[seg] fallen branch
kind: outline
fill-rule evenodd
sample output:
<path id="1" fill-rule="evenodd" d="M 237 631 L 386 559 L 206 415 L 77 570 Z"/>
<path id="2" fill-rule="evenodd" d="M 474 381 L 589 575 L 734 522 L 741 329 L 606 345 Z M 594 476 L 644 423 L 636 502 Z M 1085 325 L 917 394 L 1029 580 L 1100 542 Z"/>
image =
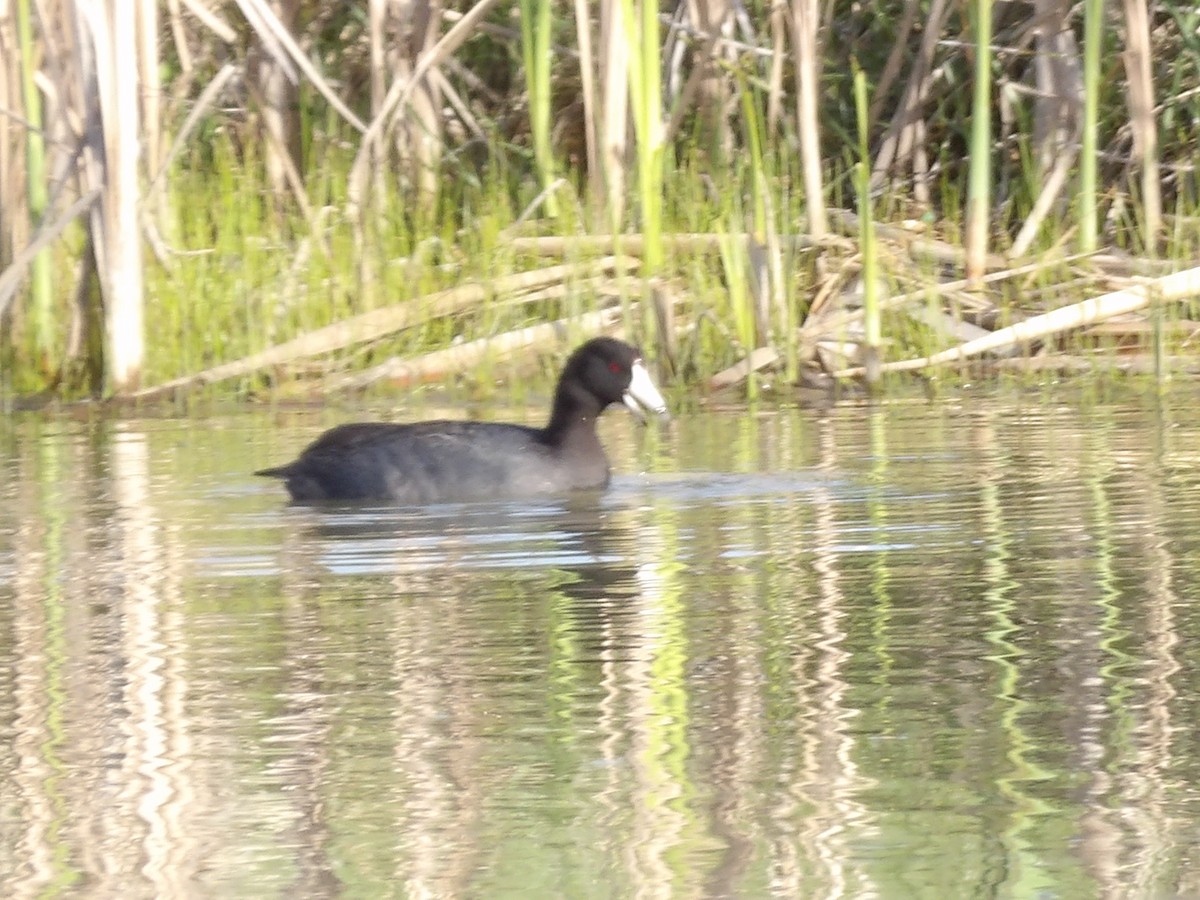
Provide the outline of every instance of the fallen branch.
<path id="1" fill-rule="evenodd" d="M 813 323 L 807 322 L 798 330 L 802 343 L 814 342 L 825 336 L 835 335 L 863 318 L 862 308 L 827 316 Z M 912 301 L 927 298 L 931 295 L 940 295 L 969 288 L 971 282 L 966 279 L 931 284 L 909 292 L 889 297 L 881 301 L 879 307 L 881 312 L 891 311 Z M 984 285 L 1033 273 L 1088 257 L 1088 252 L 1031 263 L 1026 265 L 987 274 L 981 280 Z"/>
<path id="2" fill-rule="evenodd" d="M 714 390 L 719 390 L 730 387 L 746 379 L 751 371 L 759 371 L 776 363 L 780 358 L 779 354 L 773 347 L 760 347 L 751 351 L 749 355 L 730 367 L 712 376 L 709 381 L 709 389 Z"/>
<path id="3" fill-rule="evenodd" d="M 995 360 L 994 367 L 999 370 L 1015 371 L 1023 374 L 1045 372 L 1051 372 L 1065 375 L 1094 373 L 1098 370 L 1141 375 L 1155 374 L 1161 368 L 1174 373 L 1194 375 L 1200 373 L 1200 361 L 1189 355 L 1174 355 L 1159 359 L 1149 353 L 1117 357 L 1105 355 L 1094 358 L 1062 354 L 1025 358 Z"/>
<path id="4" fill-rule="evenodd" d="M 876 222 L 875 231 L 877 236 L 903 245 L 910 256 L 914 258 L 924 258 L 953 265 L 958 268 L 965 266 L 965 251 L 960 247 L 934 239 L 921 237 L 901 227 Z M 830 209 L 829 216 L 833 223 L 852 237 L 860 228 L 858 216 L 846 210 Z M 986 267 L 993 270 L 1001 268 L 1009 262 L 1003 257 L 997 254 L 989 254 L 986 258 Z"/>
<path id="5" fill-rule="evenodd" d="M 566 264 L 498 278 L 486 284 L 472 283 L 369 312 L 317 330 L 290 341 L 244 358 L 134 392 L 132 399 L 156 399 L 180 390 L 189 389 L 227 379 L 246 376 L 271 367 L 321 355 L 385 336 L 431 319 L 457 314 L 482 303 L 489 297 L 532 290 L 575 277 L 585 277 L 607 272 L 635 269 L 638 261 L 625 257 L 608 257 L 594 262 L 578 264 Z"/>
<path id="6" fill-rule="evenodd" d="M 476 368 L 485 358 L 502 359 L 518 351 L 533 347 L 562 346 L 580 334 L 618 333 L 623 311 L 617 307 L 572 317 L 566 318 L 460 344 L 407 359 L 394 358 L 363 372 L 326 380 L 326 390 L 335 391 L 361 389 L 380 381 L 389 381 L 402 388 L 442 381 Z"/>
<path id="7" fill-rule="evenodd" d="M 991 351 L 1022 344 L 1141 309 L 1153 301 L 1172 302 L 1200 295 L 1200 266 L 1118 291 L 1112 292 L 1033 317 L 959 346 L 927 357 L 884 364 L 880 372 L 910 371 L 961 361 Z M 864 373 L 862 366 L 833 373 L 835 377 L 858 377 Z"/>
<path id="8" fill-rule="evenodd" d="M 563 236 L 538 236 L 512 237 L 507 240 L 506 247 L 517 253 L 551 256 L 592 253 L 615 252 L 641 256 L 644 249 L 644 236 L 639 233 Z M 749 241 L 751 234 L 691 233 L 662 235 L 664 247 L 671 252 L 714 252 L 719 250 L 722 241 L 731 239 Z M 794 250 L 833 246 L 849 247 L 847 240 L 833 236 L 819 241 L 805 235 L 780 236 L 780 243 Z"/>

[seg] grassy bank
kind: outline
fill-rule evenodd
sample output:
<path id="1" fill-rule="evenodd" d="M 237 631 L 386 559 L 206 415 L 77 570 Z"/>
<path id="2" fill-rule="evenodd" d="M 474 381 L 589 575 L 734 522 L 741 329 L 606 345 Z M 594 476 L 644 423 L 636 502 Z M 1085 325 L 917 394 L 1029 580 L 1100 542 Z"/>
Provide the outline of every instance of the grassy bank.
<path id="1" fill-rule="evenodd" d="M 233 396 L 269 391 L 304 394 L 466 377 L 497 359 L 553 355 L 594 330 L 619 331 L 642 343 L 667 377 L 694 390 L 743 394 L 863 382 L 886 391 L 905 367 L 946 383 L 986 371 L 1036 380 L 1092 370 L 1146 372 L 1157 378 L 1193 370 L 1192 282 L 1152 280 L 1200 262 L 1200 190 L 1193 154 L 1200 128 L 1196 13 L 1177 3 L 1157 5 L 1150 20 L 1128 4 L 1120 33 L 1068 6 L 1055 7 L 1057 32 L 1001 8 L 994 23 L 980 4 L 931 3 L 923 30 L 908 4 L 882 4 L 870 16 L 798 0 L 786 9 L 753 3 L 731 30 L 675 20 L 632 2 L 573 8 L 529 0 L 519 4 L 481 3 L 423 21 L 427 40 L 378 56 L 387 25 L 298 4 L 266 41 L 261 21 L 229 29 L 219 45 L 187 19 L 171 21 L 176 45 L 158 49 L 162 113 L 140 123 L 147 173 L 136 212 L 118 225 L 62 211 L 70 190 L 44 207 L 45 171 L 71 170 L 60 139 L 0 184 L 7 215 L 0 228 L 0 388 L 2 396 L 167 395 L 205 385 Z M 132 257 L 99 251 L 143 245 L 145 353 L 124 361 L 125 383 L 109 371 L 122 326 L 111 317 Z M 1079 61 L 1084 80 L 1040 85 L 1042 70 Z M 81 77 L 75 59 L 48 57 L 41 65 L 64 84 Z M 33 20 L 26 61 L 35 61 L 50 24 Z M 40 226 L 59 228 L 36 255 L 27 239 Z M 309 41 L 284 54 L 279 28 Z M 301 61 L 301 74 L 281 90 L 280 73 Z M 85 8 L 65 1 L 65 22 Z M 976 56 L 974 39 L 995 52 Z"/>
<path id="2" fill-rule="evenodd" d="M 564 204 L 560 217 L 517 217 L 540 193 L 536 179 L 483 170 L 456 179 L 437 207 L 420 215 L 390 206 L 361 244 L 336 192 L 345 179 L 351 158 L 331 150 L 308 190 L 322 200 L 311 220 L 275 204 L 257 169 L 227 153 L 216 153 L 203 170 L 172 178 L 160 248 L 165 252 L 147 266 L 148 328 L 145 382 L 152 386 L 247 357 L 343 321 L 399 305 L 415 306 L 410 324 L 322 352 L 307 353 L 218 382 L 214 389 L 225 395 L 305 396 L 325 391 L 390 359 L 419 359 L 431 352 L 605 309 L 614 311 L 603 327 L 649 343 L 646 348 L 674 382 L 703 391 L 709 386 L 754 394 L 761 385 L 751 372 L 720 378 L 759 346 L 759 328 L 771 335 L 776 355 L 762 374 L 763 384 L 785 397 L 790 384 L 820 384 L 829 372 L 853 365 L 863 330 L 860 310 L 861 231 L 850 215 L 818 249 L 804 238 L 799 193 L 790 190 L 786 159 L 749 160 L 718 175 L 687 162 L 669 175 L 664 208 L 665 255 L 655 289 L 668 333 L 645 327 L 654 305 L 637 273 L 642 251 L 635 234 L 622 242 L 580 238 L 589 213 L 582 201 Z M 972 290 L 945 291 L 946 272 L 955 268 L 957 221 L 945 218 L 934 227 L 915 222 L 880 240 L 882 297 L 908 296 L 899 307 L 884 306 L 880 321 L 883 362 L 933 355 L 965 338 L 955 327 L 995 328 L 1102 293 L 1138 275 L 1183 268 L 1200 255 L 1200 228 L 1174 228 L 1163 259 L 1151 261 L 1114 255 L 1072 256 L 1059 235 L 1047 234 L 1031 253 L 1029 271 Z M 939 384 L 979 378 L 981 368 L 1032 382 L 1090 370 L 1155 374 L 1155 352 L 1167 373 L 1187 370 L 1193 339 L 1188 306 L 1170 304 L 1105 328 L 1076 330 L 1009 351 L 985 364 L 941 370 Z M 769 230 L 775 238 L 785 296 L 780 329 L 755 292 L 765 250 L 755 246 L 756 189 L 763 181 L 753 162 L 773 170 Z M 43 373 L 21 362 L 35 358 L 31 345 L 17 351 L 5 391 L 26 397 L 44 387 Z M 517 288 L 497 293 L 490 287 L 521 274 L 565 265 L 580 268 L 532 291 Z M 481 285 L 481 296 L 442 314 L 430 297 L 466 285 Z M 629 274 L 591 277 L 582 267 L 613 253 L 629 254 Z M 552 338 L 506 349 L 498 342 L 496 356 L 563 352 L 567 344 Z M 853 200 L 847 172 L 828 172 L 834 199 Z M 1167 221 L 1200 222 L 1200 209 L 1176 208 Z M 879 389 L 906 392 L 909 374 L 884 378 Z M 383 373 L 354 387 L 408 383 Z M 884 199 L 877 203 L 878 218 L 897 220 L 898 211 Z M 957 212 L 955 185 L 947 185 L 941 208 Z M 79 238 L 59 247 L 59 264 L 67 265 Z M 473 375 L 449 366 L 442 370 L 448 378 Z M 85 391 L 61 386 L 67 399 Z M 827 328 L 808 334 L 827 315 Z"/>

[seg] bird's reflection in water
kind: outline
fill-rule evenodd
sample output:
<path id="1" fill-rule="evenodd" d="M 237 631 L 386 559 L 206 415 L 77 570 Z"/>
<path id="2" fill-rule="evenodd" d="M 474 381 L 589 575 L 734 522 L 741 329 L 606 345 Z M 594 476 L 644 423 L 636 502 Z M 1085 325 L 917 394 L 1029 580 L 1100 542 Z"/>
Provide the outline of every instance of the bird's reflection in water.
<path id="1" fill-rule="evenodd" d="M 488 582 L 521 582 L 529 589 L 555 589 L 582 601 L 595 601 L 637 591 L 638 533 L 644 510 L 633 496 L 615 496 L 598 491 L 583 491 L 534 501 L 512 501 L 408 507 L 322 504 L 290 507 L 285 517 L 288 534 L 279 564 L 283 580 L 299 587 L 345 590 L 352 596 L 361 596 L 352 586 L 357 577 L 372 582 L 371 593 L 379 593 L 386 578 L 389 593 L 442 595 L 461 592 L 491 593 Z"/>

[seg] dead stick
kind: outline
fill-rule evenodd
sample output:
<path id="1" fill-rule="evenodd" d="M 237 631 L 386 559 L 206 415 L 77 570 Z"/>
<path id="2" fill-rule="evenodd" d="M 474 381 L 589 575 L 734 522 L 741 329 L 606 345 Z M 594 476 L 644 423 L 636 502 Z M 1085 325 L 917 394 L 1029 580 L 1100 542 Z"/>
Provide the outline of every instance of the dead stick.
<path id="1" fill-rule="evenodd" d="M 927 297 L 931 292 L 935 294 L 967 289 L 971 283 L 966 278 L 955 281 L 936 283 L 924 288 L 887 298 L 880 303 L 880 311 L 890 311 L 911 301 Z M 860 309 L 841 314 L 811 325 L 803 325 L 799 332 L 802 341 L 813 341 L 840 330 L 862 318 L 864 312 Z M 1088 252 L 1040 262 L 988 274 L 982 278 L 983 284 L 1010 279 L 1088 257 Z"/>
<path id="2" fill-rule="evenodd" d="M 571 336 L 572 331 L 591 334 L 606 332 L 621 322 L 622 311 L 617 307 L 532 326 L 465 343 L 406 359 L 392 359 L 363 372 L 327 381 L 326 388 L 330 391 L 363 388 L 382 380 L 388 380 L 405 387 L 441 381 L 450 376 L 474 369 L 486 356 L 502 357 L 525 348 L 563 342 Z"/>
<path id="3" fill-rule="evenodd" d="M 1155 299 L 1165 302 L 1181 300 L 1200 294 L 1200 266 L 1118 291 L 1112 292 L 1033 317 L 959 346 L 927 357 L 884 364 L 880 369 L 885 372 L 910 371 L 964 360 L 992 350 L 1024 343 L 1138 310 Z M 858 377 L 864 373 L 862 366 L 833 373 L 835 377 Z"/>
<path id="4" fill-rule="evenodd" d="M 644 246 L 644 236 L 639 233 L 614 235 L 610 234 L 563 236 L 515 237 L 509 239 L 507 246 L 515 252 L 550 256 L 563 255 L 569 252 L 580 253 L 620 252 L 641 256 Z M 731 238 L 747 242 L 750 236 L 746 234 L 684 233 L 663 235 L 663 243 L 673 252 L 717 251 L 723 241 Z M 843 239 L 832 237 L 819 241 L 805 235 L 791 235 L 779 239 L 792 249 L 805 249 L 834 245 L 843 246 L 847 242 Z"/>

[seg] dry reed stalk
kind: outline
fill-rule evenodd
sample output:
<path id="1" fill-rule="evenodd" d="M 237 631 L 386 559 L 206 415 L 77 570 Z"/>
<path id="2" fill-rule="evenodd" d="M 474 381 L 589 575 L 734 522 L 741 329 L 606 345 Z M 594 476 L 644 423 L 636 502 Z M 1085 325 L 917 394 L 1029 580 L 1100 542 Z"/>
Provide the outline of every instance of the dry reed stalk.
<path id="1" fill-rule="evenodd" d="M 289 80 L 298 80 L 297 68 L 341 117 L 359 132 L 366 132 L 367 127 L 343 101 L 316 69 L 303 50 L 299 47 L 287 26 L 265 0 L 235 0 L 247 22 L 254 30 L 263 48 L 287 74 Z"/>
<path id="2" fill-rule="evenodd" d="M 627 39 L 622 0 L 600 0 L 601 60 L 600 82 L 603 86 L 601 124 L 601 158 L 608 212 L 608 224 L 613 232 L 620 232 L 623 224 L 626 187 L 626 166 L 628 155 L 629 109 L 628 91 L 629 87 L 630 49 Z"/>
<path id="3" fill-rule="evenodd" d="M 1012 371 L 1022 374 L 1053 372 L 1065 375 L 1094 373 L 1098 368 L 1096 359 L 1063 354 L 1057 354 L 1046 357 L 1026 357 L 994 360 L 988 366 L 997 371 Z M 1158 375 L 1163 368 L 1176 373 L 1194 375 L 1200 374 L 1200 365 L 1194 355 L 1175 356 L 1157 359 L 1150 354 L 1143 353 L 1135 355 L 1123 355 L 1113 358 L 1105 358 L 1101 364 L 1104 370 L 1137 375 Z"/>
<path id="4" fill-rule="evenodd" d="M 597 65 L 592 46 L 592 28 L 588 0 L 574 0 L 574 14 L 579 55 L 585 148 L 589 192 L 593 201 L 598 203 L 604 195 L 603 187 L 604 183 L 599 158 L 599 143 L 600 125 L 597 119 L 597 100 L 596 87 Z"/>
<path id="5" fill-rule="evenodd" d="M 905 5 L 899 22 L 895 29 L 895 40 L 884 66 L 873 87 L 873 98 L 870 104 L 868 118 L 872 126 L 878 123 L 880 112 L 891 91 L 892 85 L 899 73 L 905 57 L 911 54 L 909 40 L 919 7 L 919 0 L 904 0 Z M 928 70 L 932 57 L 926 53 L 924 37 L 909 83 L 911 88 L 918 66 Z M 940 27 L 936 11 L 932 8 L 923 28 L 923 34 L 940 34 Z M 923 82 L 926 76 L 922 76 L 915 81 Z M 902 102 L 899 108 L 904 109 L 906 105 Z"/>
<path id="6" fill-rule="evenodd" d="M 109 391 L 119 394 L 137 389 L 144 355 L 144 291 L 139 204 L 138 158 L 140 136 L 137 23 L 132 0 L 112 0 L 103 4 L 80 4 L 74 7 L 74 25 L 77 31 L 75 73 L 83 87 L 84 129 L 84 164 L 80 175 L 86 189 L 100 189 L 100 202 L 92 206 L 91 233 L 105 313 L 105 351 L 106 381 Z"/>
<path id="7" fill-rule="evenodd" d="M 181 0 L 190 13 L 194 16 L 225 43 L 231 45 L 235 44 L 238 39 L 237 31 L 215 12 L 213 12 L 203 0 Z"/>
<path id="8" fill-rule="evenodd" d="M 954 348 L 927 357 L 884 364 L 880 370 L 884 372 L 902 372 L 961 362 L 984 353 L 1019 346 L 1144 308 L 1152 302 L 1171 302 L 1190 299 L 1200 294 L 1200 266 L 1079 302 L 1025 320 Z M 861 367 L 832 373 L 837 377 L 858 377 L 864 373 Z"/>
<path id="9" fill-rule="evenodd" d="M 1035 15 L 1025 36 L 1033 41 L 1033 153 L 1040 173 L 1050 172 L 1069 149 L 1072 156 L 1077 154 L 1082 123 L 1083 89 L 1079 49 L 1070 21 L 1072 6 L 1071 0 L 1035 0 Z"/>
<path id="10" fill-rule="evenodd" d="M 1134 145 L 1133 155 L 1141 170 L 1141 188 L 1143 239 L 1143 251 L 1153 255 L 1156 251 L 1162 220 L 1162 206 L 1158 159 L 1157 132 L 1154 114 L 1153 78 L 1151 64 L 1152 52 L 1147 4 L 1142 0 L 1124 0 L 1126 31 L 1126 45 L 1123 56 L 1127 77 L 1129 113 Z"/>
<path id="11" fill-rule="evenodd" d="M 295 71 L 266 35 L 274 36 L 267 29 L 256 29 L 257 42 L 251 50 L 247 63 L 246 84 L 258 110 L 260 128 L 263 141 L 263 159 L 268 186 L 278 198 L 291 192 L 298 203 L 311 216 L 300 171 L 303 167 L 299 110 L 299 81 Z M 265 7 L 276 19 L 280 28 L 290 35 L 294 31 L 299 11 L 299 0 L 264 0 Z"/>
<path id="12" fill-rule="evenodd" d="M 887 173 L 902 165 L 915 165 L 914 155 L 919 145 L 918 136 L 922 129 L 923 121 L 921 110 L 930 93 L 930 75 L 942 30 L 951 12 L 951 6 L 944 0 L 933 0 L 922 32 L 920 45 L 912 66 L 896 115 L 890 123 L 880 143 L 872 168 L 872 189 L 878 189 Z M 870 121 L 875 123 L 879 105 L 886 95 L 882 84 L 876 91 L 869 115 Z M 890 57 L 886 66 L 891 66 L 894 60 Z M 900 49 L 904 46 L 898 43 L 895 49 Z M 906 6 L 905 18 L 909 11 Z"/>
<path id="13" fill-rule="evenodd" d="M 468 342 L 405 359 L 394 358 L 361 373 L 324 380 L 323 388 L 328 391 L 357 390 L 385 380 L 403 388 L 439 382 L 475 369 L 486 359 L 499 361 L 530 348 L 545 350 L 566 348 L 582 334 L 595 335 L 599 334 L 620 335 L 623 315 L 619 308 L 609 308 L 536 325 Z"/>
<path id="14" fill-rule="evenodd" d="M 1034 151 L 1042 184 L 1034 204 L 1007 254 L 1010 259 L 1020 258 L 1028 251 L 1055 202 L 1060 199 L 1079 153 L 1079 141 L 1082 124 L 1082 83 L 1080 79 L 1078 50 L 1068 23 L 1070 4 L 1064 0 L 1036 0 L 1036 15 L 1029 32 L 1034 42 L 1034 68 L 1036 83 L 1034 98 Z"/>
<path id="15" fill-rule="evenodd" d="M 481 143 L 487 143 L 488 135 L 459 92 L 450 82 L 441 69 L 430 70 L 428 77 L 432 79 L 435 85 L 436 89 L 454 111 L 465 128 Z"/>
<path id="16" fill-rule="evenodd" d="M 783 88 L 783 77 L 785 62 L 785 48 L 787 28 L 786 3 L 774 2 L 771 7 L 769 26 L 772 42 L 772 51 L 770 68 L 767 81 L 768 87 L 767 120 L 767 134 L 773 137 L 779 136 L 782 122 L 784 93 Z"/>
<path id="17" fill-rule="evenodd" d="M 733 10 L 730 0 L 688 0 L 689 17 L 701 34 L 701 42 L 693 48 L 693 71 L 700 74 L 696 88 L 698 113 L 701 118 L 701 133 L 707 134 L 710 148 L 719 149 L 720 158 L 728 159 L 733 151 L 733 135 L 727 112 L 734 82 L 726 76 L 719 62 L 733 63 L 731 52 L 718 41 L 731 31 Z"/>
<path id="18" fill-rule="evenodd" d="M 101 272 L 101 280 L 109 285 L 105 306 L 107 387 L 121 394 L 139 386 L 144 355 L 144 278 L 139 209 L 140 194 L 139 167 L 141 124 L 139 106 L 137 21 L 130 0 L 110 0 L 112 55 L 107 73 L 101 70 L 101 103 L 106 153 L 105 228 L 107 273 Z"/>
<path id="19" fill-rule="evenodd" d="M 779 353 L 772 347 L 760 347 L 751 351 L 748 356 L 732 366 L 715 374 L 709 379 L 708 386 L 711 390 L 721 390 L 735 385 L 745 380 L 753 372 L 761 371 L 778 363 L 781 358 Z"/>
<path id="20" fill-rule="evenodd" d="M 370 107 L 372 119 L 378 116 L 383 106 L 387 89 L 387 72 L 385 46 L 387 39 L 386 28 L 389 0 L 368 0 L 368 45 L 369 51 Z"/>
<path id="21" fill-rule="evenodd" d="M 380 148 L 394 111 L 407 104 L 429 70 L 443 64 L 475 32 L 485 17 L 497 4 L 499 0 L 481 0 L 473 6 L 434 44 L 420 54 L 406 78 L 398 78 L 391 84 L 381 106 L 364 132 L 347 180 L 348 213 L 361 233 L 363 226 L 362 216 L 367 185 L 372 163 L 382 159 Z M 430 34 L 436 29 L 436 24 L 430 23 Z M 360 233 L 359 246 L 363 244 Z"/>
<path id="22" fill-rule="evenodd" d="M 184 80 L 189 79 L 195 66 L 182 19 L 182 12 L 179 0 L 167 0 L 168 23 L 176 56 Z"/>
<path id="23" fill-rule="evenodd" d="M 911 259 L 925 259 L 962 268 L 965 264 L 965 252 L 962 248 L 942 241 L 921 237 L 901 227 L 881 224 L 876 224 L 875 229 L 878 237 L 903 245 Z M 835 208 L 829 210 L 829 215 L 834 224 L 848 234 L 855 235 L 860 228 L 858 216 L 850 211 Z M 989 270 L 1004 268 L 1007 264 L 1007 260 L 998 254 L 989 254 L 984 257 L 985 268 Z"/>
<path id="24" fill-rule="evenodd" d="M 799 329 L 798 336 L 802 343 L 811 343 L 856 325 L 863 318 L 863 311 L 859 309 L 814 319 L 810 313 L 810 319 Z M 924 286 L 916 290 L 886 298 L 880 304 L 880 312 L 889 312 L 915 301 L 928 299 L 931 294 L 936 296 L 966 290 L 975 283 L 966 278 Z M 1046 260 L 987 274 L 981 279 L 984 285 L 1033 274 L 1043 270 L 1087 258 L 1090 254 L 1077 254 L 1070 256 Z"/>
<path id="25" fill-rule="evenodd" d="M 645 236 L 639 233 L 617 234 L 521 237 L 508 238 L 506 246 L 516 253 L 548 256 L 583 255 L 613 252 L 617 249 L 632 256 L 641 256 L 645 245 Z M 719 252 L 722 241 L 730 240 L 749 241 L 752 237 L 747 233 L 733 234 L 727 233 L 689 233 L 666 234 L 661 237 L 664 247 L 676 253 Z M 848 242 L 833 236 L 819 242 L 806 235 L 774 235 L 779 246 L 793 251 L 834 247 L 846 250 L 849 246 Z"/>
<path id="26" fill-rule="evenodd" d="M 143 131 L 143 153 L 146 171 L 153 172 L 158 170 L 163 149 L 161 98 L 158 3 L 154 0 L 136 0 L 136 20 L 138 47 L 138 72 L 140 92 L 140 112 Z"/>
<path id="27" fill-rule="evenodd" d="M 809 233 L 814 240 L 821 241 L 828 229 L 822 175 L 819 110 L 820 55 L 818 33 L 820 26 L 820 0 L 792 0 L 793 24 L 793 47 L 797 84 L 797 127 Z"/>
<path id="28" fill-rule="evenodd" d="M 192 104 L 188 115 L 167 151 L 158 169 L 152 171 L 146 190 L 148 201 L 154 192 L 165 188 L 165 177 L 173 162 L 186 145 L 188 139 L 206 115 L 210 113 L 226 87 L 238 75 L 238 67 L 232 63 L 226 63 L 210 80 L 200 95 Z"/>
<path id="29" fill-rule="evenodd" d="M 436 45 L 441 18 L 439 0 L 422 0 L 411 4 L 399 18 L 398 31 L 402 37 L 395 49 L 395 74 L 402 81 L 412 80 L 413 86 L 407 115 L 394 117 L 392 125 L 401 171 L 420 204 L 430 208 L 437 198 L 444 140 L 443 132 L 442 101 L 436 80 L 426 75 L 418 79 L 412 74 L 420 58 Z M 399 7 L 391 7 L 398 14 Z"/>
<path id="30" fill-rule="evenodd" d="M 1073 164 L 1078 155 L 1078 144 L 1062 147 L 1048 176 L 1044 178 L 1041 189 L 1033 207 L 1015 238 L 1008 252 L 1009 259 L 1015 259 L 1022 257 L 1032 244 L 1053 203 L 1060 195 L 1072 173 Z"/>

